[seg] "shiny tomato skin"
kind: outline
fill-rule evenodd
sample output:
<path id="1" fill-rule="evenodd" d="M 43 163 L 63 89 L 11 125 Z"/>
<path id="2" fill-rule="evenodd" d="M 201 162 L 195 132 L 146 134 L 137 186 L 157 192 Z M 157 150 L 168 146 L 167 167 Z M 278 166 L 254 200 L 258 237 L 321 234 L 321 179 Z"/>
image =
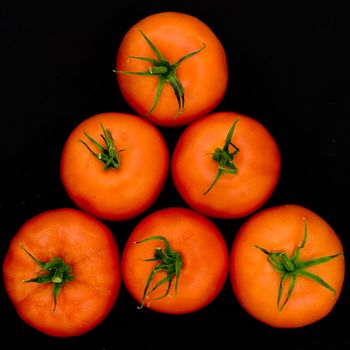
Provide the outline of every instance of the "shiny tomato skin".
<path id="1" fill-rule="evenodd" d="M 112 308 L 118 298 L 121 282 L 119 249 L 110 230 L 94 217 L 75 209 L 62 208 L 44 212 L 35 216 L 24 223 L 10 243 L 3 265 L 3 275 L 5 287 L 9 297 L 21 319 L 39 331 L 51 336 L 60 337 L 67 337 L 78 336 L 91 330 L 104 320 Z M 24 283 L 24 281 L 36 277 L 40 268 L 22 248 L 21 244 L 34 256 L 41 261 L 46 262 L 55 257 L 59 257 L 72 267 L 73 280 L 65 283 L 58 294 L 56 308 L 54 309 L 53 289 L 52 284 Z"/>
<path id="2" fill-rule="evenodd" d="M 224 111 L 210 114 L 201 118 L 187 126 L 176 144 L 171 161 L 171 172 L 176 189 L 190 207 L 208 216 L 224 219 L 240 218 L 248 215 L 255 211 L 265 203 L 274 191 L 279 179 L 281 164 L 279 148 L 271 133 L 258 121 L 250 117 L 234 112 Z M 231 142 L 240 149 L 233 161 L 239 171 L 235 174 L 223 174 L 214 186 L 208 193 L 204 194 L 213 182 L 218 171 L 218 164 L 212 157 L 214 150 L 218 147 L 222 148 L 231 125 L 238 119 Z M 229 152 L 233 151 L 232 145 Z"/>
<path id="3" fill-rule="evenodd" d="M 169 84 L 165 83 L 158 105 L 150 115 L 146 116 L 151 109 L 154 101 L 158 79 L 154 76 L 149 77 L 117 73 L 117 81 L 121 92 L 126 101 L 139 115 L 144 116 L 154 123 L 166 127 L 174 127 L 184 125 L 210 112 L 220 103 L 226 91 L 228 79 L 228 70 L 225 50 L 219 39 L 208 26 L 199 19 L 185 13 L 173 12 L 161 12 L 143 18 L 129 29 L 119 46 L 116 65 L 117 70 L 132 71 L 148 71 L 150 63 L 129 57 L 136 56 L 157 58 L 145 40 L 137 29 L 142 30 L 158 49 L 163 56 L 171 63 L 175 63 L 182 57 L 201 48 L 203 43 L 207 46 L 199 53 L 180 63 L 177 69 L 177 75 L 184 88 L 184 113 L 178 114 L 179 106 L 173 90 Z"/>
<path id="4" fill-rule="evenodd" d="M 138 116 L 126 113 L 108 112 L 94 115 L 80 123 L 70 134 L 64 146 L 61 158 L 61 178 L 65 189 L 69 196 L 79 208 L 92 214 L 99 218 L 114 221 L 119 221 L 132 218 L 140 214 L 153 204 L 158 196 L 164 184 L 167 175 L 169 159 L 167 145 L 160 131 L 151 123 Z M 98 149 L 91 144 L 84 134 L 84 130 L 103 146 L 101 122 L 105 129 L 110 130 L 114 140 L 115 148 L 119 152 L 120 160 L 120 169 L 103 170 L 104 164 L 95 157 L 79 140 L 83 140 L 98 153 Z"/>
<path id="5" fill-rule="evenodd" d="M 181 254 L 183 261 L 183 268 L 180 274 L 177 293 L 174 290 L 175 281 L 173 280 L 169 295 L 164 298 L 157 300 L 152 299 L 164 294 L 167 285 L 163 285 L 152 293 L 144 306 L 158 312 L 170 314 L 184 314 L 193 312 L 206 306 L 216 298 L 222 289 L 227 278 L 228 272 L 228 251 L 226 243 L 219 229 L 206 217 L 190 209 L 178 207 L 170 207 L 153 212 L 139 222 L 129 237 L 123 251 L 121 263 L 122 269 L 122 279 L 128 291 L 137 302 L 141 303 L 145 285 L 148 277 L 157 262 L 147 262 L 142 259 L 152 258 L 155 248 L 164 246 L 163 242 L 158 240 L 135 244 L 135 242 L 150 236 L 160 235 L 165 237 L 173 249 Z M 151 287 L 166 275 L 160 272 L 155 278 Z"/>
<path id="6" fill-rule="evenodd" d="M 307 240 L 300 253 L 301 259 L 307 260 L 339 253 L 343 253 L 342 243 L 337 235 L 327 222 L 314 212 L 300 205 L 291 204 L 267 208 L 251 216 L 240 228 L 234 240 L 230 253 L 230 279 L 234 293 L 243 308 L 254 318 L 270 326 L 280 328 L 293 328 L 302 327 L 318 321 L 330 313 L 337 301 L 341 292 L 344 280 L 345 266 L 344 255 L 342 254 L 330 261 L 317 265 L 308 267 L 307 271 L 314 273 L 320 277 L 336 290 L 336 294 L 315 282 L 305 277 L 297 277 L 294 289 L 289 300 L 280 312 L 277 306 L 277 299 L 280 280 L 280 274 L 276 272 L 268 261 L 267 256 L 253 245 L 257 245 L 269 251 L 281 251 L 286 252 L 290 258 L 297 247 L 302 243 L 305 219 L 307 224 Z M 282 301 L 286 297 L 287 285 L 282 294 Z"/>

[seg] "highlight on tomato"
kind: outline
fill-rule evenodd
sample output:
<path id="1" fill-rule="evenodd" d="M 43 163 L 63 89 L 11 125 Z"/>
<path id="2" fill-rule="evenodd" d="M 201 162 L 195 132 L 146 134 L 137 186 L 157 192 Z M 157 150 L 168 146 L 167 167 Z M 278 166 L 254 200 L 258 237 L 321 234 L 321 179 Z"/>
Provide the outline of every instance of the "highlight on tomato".
<path id="1" fill-rule="evenodd" d="M 228 79 L 228 70 L 225 50 L 221 42 L 209 26 L 199 19 L 191 15 L 177 12 L 161 12 L 144 17 L 129 29 L 122 40 L 118 49 L 116 64 L 117 83 L 122 94 L 128 104 L 132 107 L 135 112 L 160 126 L 173 127 L 187 124 L 194 120 L 212 111 L 221 101 L 226 91 Z"/>
<path id="2" fill-rule="evenodd" d="M 329 224 L 316 213 L 302 206 L 293 204 L 270 207 L 255 214 L 246 221 L 239 230 L 233 242 L 230 254 L 230 279 L 234 293 L 242 307 L 254 318 L 270 326 L 280 328 L 294 328 L 306 326 L 320 320 L 330 313 L 337 301 L 341 293 L 344 279 L 345 265 L 342 244 L 338 236 Z"/>
<path id="3" fill-rule="evenodd" d="M 204 216 L 190 209 L 178 207 L 170 207 L 153 212 L 140 221 L 129 236 L 123 251 L 121 263 L 122 271 L 122 278 L 127 289 L 138 304 L 140 308 L 145 307 L 155 311 L 170 314 L 183 314 L 190 313 L 205 307 L 217 297 L 223 287 L 228 275 L 228 251 L 226 243 L 220 231 L 214 223 Z"/>
<path id="4" fill-rule="evenodd" d="M 218 218 L 227 219 L 243 217 L 254 212 L 266 202 L 272 194 L 278 182 L 281 165 L 279 148 L 271 133 L 259 122 L 255 119 L 235 112 L 225 111 L 210 114 L 199 119 L 187 126 L 176 144 L 171 161 L 171 172 L 176 189 L 189 206 L 205 215 Z"/>
<path id="5" fill-rule="evenodd" d="M 126 113 L 108 112 L 94 115 L 80 123 L 70 134 L 64 146 L 61 158 L 61 180 L 68 195 L 79 208 L 92 214 L 99 218 L 114 221 L 130 219 L 140 214 L 152 205 L 158 196 L 164 184 L 168 171 L 169 158 L 167 145 L 161 133 L 153 124 L 138 116 Z"/>
<path id="6" fill-rule="evenodd" d="M 101 323 L 109 313 L 118 298 L 121 282 L 119 249 L 110 230 L 97 219 L 88 214 L 75 209 L 63 208 L 43 212 L 30 219 L 22 225 L 11 241 L 3 263 L 3 275 L 5 287 L 9 297 L 21 319 L 37 330 L 48 335 L 58 337 L 68 337 L 77 336 L 89 331 Z"/>

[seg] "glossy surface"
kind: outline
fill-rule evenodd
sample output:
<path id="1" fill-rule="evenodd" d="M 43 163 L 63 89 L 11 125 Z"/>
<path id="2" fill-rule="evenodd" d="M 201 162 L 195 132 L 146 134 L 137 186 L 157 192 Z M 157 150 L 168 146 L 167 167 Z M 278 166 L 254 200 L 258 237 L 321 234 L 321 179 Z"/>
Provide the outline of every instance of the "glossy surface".
<path id="1" fill-rule="evenodd" d="M 281 168 L 280 153 L 276 142 L 270 132 L 257 120 L 235 112 L 218 112 L 205 116 L 188 126 L 180 137 L 175 147 L 171 162 L 172 178 L 177 189 L 188 205 L 202 213 L 213 217 L 226 219 L 243 217 L 253 212 L 263 205 L 271 195 L 277 184 Z M 218 173 L 218 163 L 211 157 L 216 148 L 224 146 L 226 137 L 232 125 L 238 119 L 231 141 L 235 146 L 239 148 L 239 152 L 234 156 L 233 161 L 238 170 L 236 174 L 223 174 L 210 191 L 204 194 L 210 187 Z M 229 151 L 233 153 L 233 147 L 229 146 Z"/>
<path id="2" fill-rule="evenodd" d="M 98 114 L 84 120 L 70 134 L 64 146 L 61 158 L 61 179 L 68 194 L 78 207 L 100 218 L 110 220 L 123 220 L 132 218 L 146 210 L 155 200 L 159 194 L 164 184 L 168 169 L 168 149 L 162 134 L 150 123 L 134 115 L 122 113 L 111 112 Z M 104 164 L 95 157 L 79 140 L 83 140 L 88 143 L 93 150 L 98 153 L 98 148 L 91 144 L 84 134 L 84 130 L 94 139 L 103 145 L 101 123 L 105 129 L 110 130 L 115 144 L 116 151 L 119 151 L 120 161 L 119 169 L 104 170 Z"/>
<path id="3" fill-rule="evenodd" d="M 185 106 L 184 113 L 178 114 L 179 107 L 173 90 L 169 84 L 165 83 L 158 105 L 147 118 L 155 124 L 168 127 L 184 125 L 203 115 L 208 113 L 220 103 L 226 91 L 228 80 L 228 70 L 225 51 L 223 45 L 213 31 L 202 21 L 195 17 L 185 13 L 171 12 L 162 12 L 145 17 L 131 27 L 125 35 L 119 47 L 116 66 L 118 70 L 137 72 L 138 71 L 147 71 L 151 63 L 131 58 L 130 56 L 157 58 L 143 37 L 136 29 L 141 29 L 157 48 L 162 55 L 171 63 L 175 63 L 184 56 L 201 48 L 203 43 L 207 46 L 199 53 L 180 63 L 177 69 L 177 75 L 183 86 Z M 151 77 L 121 74 L 117 74 L 118 84 L 121 92 L 128 103 L 138 114 L 145 116 L 150 111 L 154 101 L 158 79 L 155 76 Z"/>
<path id="4" fill-rule="evenodd" d="M 249 218 L 236 234 L 230 254 L 230 278 L 235 295 L 245 310 L 258 320 L 275 327 L 292 328 L 306 326 L 323 318 L 333 309 L 342 291 L 345 273 L 345 263 L 342 244 L 338 236 L 326 221 L 318 215 L 307 208 L 297 205 L 283 205 L 266 209 Z M 284 252 L 291 258 L 295 250 L 303 242 L 304 226 L 305 219 L 307 224 L 307 239 L 305 245 L 300 251 L 300 260 L 307 260 L 341 253 L 341 255 L 325 263 L 308 267 L 307 271 L 314 273 L 328 283 L 336 292 L 335 294 L 314 281 L 302 276 L 297 277 L 294 290 L 284 308 L 280 311 L 277 305 L 277 299 L 280 280 L 280 274 L 276 272 L 268 261 L 267 256 L 254 246 L 257 245 L 269 251 Z M 282 301 L 285 301 L 290 279 L 285 284 L 282 295 Z"/>
<path id="5" fill-rule="evenodd" d="M 183 262 L 183 267 L 180 273 L 177 292 L 176 294 L 174 280 L 168 296 L 158 300 L 153 300 L 163 295 L 166 291 L 168 284 L 164 284 L 149 295 L 144 306 L 156 311 L 172 314 L 184 314 L 196 311 L 206 306 L 213 301 L 222 290 L 228 274 L 228 252 L 226 243 L 219 229 L 207 218 L 189 209 L 181 208 L 166 208 L 152 213 L 140 222 L 129 236 L 122 255 L 122 275 L 126 288 L 140 305 L 147 280 L 157 262 L 148 262 L 143 259 L 153 258 L 155 248 L 165 246 L 162 241 L 151 241 L 134 244 L 136 242 L 152 236 L 164 236 L 169 242 L 171 248 L 182 256 Z M 150 290 L 165 276 L 165 272 L 158 272 L 150 286 Z"/>
<path id="6" fill-rule="evenodd" d="M 24 224 L 13 238 L 10 245 L 3 264 L 3 273 L 6 290 L 20 317 L 31 326 L 44 333 L 52 336 L 61 337 L 77 336 L 89 331 L 103 321 L 112 308 L 119 294 L 121 281 L 119 251 L 111 231 L 102 223 L 82 212 L 73 209 L 63 208 L 42 213 L 32 218 Z M 22 249 L 21 244 L 34 256 L 45 263 L 56 257 L 60 257 L 64 262 L 72 267 L 73 280 L 64 284 L 57 297 L 57 303 L 54 310 L 53 288 L 52 284 L 24 283 L 24 281 L 35 277 L 41 269 L 26 252 Z"/>

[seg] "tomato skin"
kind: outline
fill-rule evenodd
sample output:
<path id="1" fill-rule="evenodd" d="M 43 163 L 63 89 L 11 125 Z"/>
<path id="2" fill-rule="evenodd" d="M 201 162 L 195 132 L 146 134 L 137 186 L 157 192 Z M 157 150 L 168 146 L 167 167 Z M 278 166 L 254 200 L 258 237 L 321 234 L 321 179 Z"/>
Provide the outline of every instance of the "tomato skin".
<path id="1" fill-rule="evenodd" d="M 175 294 L 173 281 L 169 296 L 162 299 L 146 302 L 144 306 L 156 311 L 171 314 L 183 314 L 193 312 L 204 307 L 214 300 L 223 287 L 228 275 L 228 248 L 220 231 L 210 220 L 198 213 L 187 208 L 171 207 L 156 211 L 146 217 L 138 224 L 130 235 L 123 251 L 121 263 L 122 271 L 122 278 L 127 289 L 135 300 L 141 304 L 144 288 L 148 277 L 157 262 L 145 262 L 143 259 L 152 258 L 154 249 L 164 245 L 161 241 L 151 241 L 135 244 L 135 242 L 150 236 L 159 235 L 163 236 L 168 240 L 171 247 L 182 255 L 183 261 L 183 267 L 179 278 L 177 294 Z M 151 299 L 163 295 L 168 285 L 163 285 L 150 295 Z M 165 273 L 159 273 L 150 288 L 160 279 L 164 277 Z"/>
<path id="2" fill-rule="evenodd" d="M 87 332 L 103 321 L 108 314 L 118 298 L 121 282 L 119 249 L 110 230 L 103 224 L 93 217 L 76 209 L 62 208 L 63 209 L 50 210 L 37 215 L 24 223 L 10 243 L 3 265 L 3 274 L 6 291 L 21 319 L 39 331 L 51 336 L 60 337 L 66 337 L 77 336 Z M 40 268 L 22 248 L 20 243 L 39 260 L 47 262 L 54 257 L 61 257 L 65 263 L 71 265 L 74 279 L 65 283 L 58 294 L 56 307 L 53 311 L 54 305 L 52 284 L 24 283 L 24 281 L 35 277 Z"/>
<path id="3" fill-rule="evenodd" d="M 251 316 L 264 323 L 273 327 L 284 328 L 293 328 L 306 326 L 323 318 L 331 311 L 338 299 L 342 289 L 345 271 L 345 264 L 343 254 L 323 264 L 308 267 L 307 270 L 319 276 L 336 290 L 336 294 L 313 281 L 301 276 L 297 277 L 294 291 L 281 312 L 277 308 L 277 298 L 280 280 L 280 274 L 275 271 L 267 260 L 267 256 L 254 246 L 256 244 L 268 250 L 285 251 L 290 258 L 303 239 L 304 222 L 306 218 L 308 235 L 305 246 L 301 250 L 300 255 L 303 260 L 343 253 L 341 241 L 329 224 L 317 214 L 306 208 L 298 205 L 280 205 L 263 210 L 249 218 L 242 226 L 235 237 L 230 253 L 230 279 L 234 293 L 242 306 Z M 281 298 L 285 299 L 287 287 L 286 286 Z"/>
<path id="4" fill-rule="evenodd" d="M 279 149 L 274 139 L 267 129 L 255 119 L 238 113 L 225 111 L 210 114 L 194 122 L 186 128 L 176 144 L 171 161 L 171 172 L 176 189 L 189 206 L 198 211 L 211 217 L 226 219 L 243 217 L 255 211 L 265 203 L 273 192 L 278 182 L 281 165 Z M 217 147 L 222 148 L 229 130 L 236 118 L 240 118 L 233 133 L 232 141 L 240 150 L 233 160 L 238 169 L 237 174 L 223 174 L 211 190 L 204 195 L 214 180 L 218 171 L 218 163 L 211 158 L 214 151 Z"/>
<path id="5" fill-rule="evenodd" d="M 103 219 L 114 221 L 126 220 L 135 217 L 147 209 L 157 198 L 164 184 L 168 170 L 169 157 L 166 143 L 162 135 L 156 127 L 140 117 L 131 114 L 111 112 L 95 115 L 81 122 L 70 134 L 65 144 L 61 158 L 61 178 L 65 189 L 69 196 L 79 208 Z M 78 140 L 89 142 L 83 132 L 85 131 L 102 145 L 103 141 L 100 136 L 102 132 L 100 122 L 107 129 L 111 131 L 114 141 L 116 150 L 124 150 L 119 152 L 121 163 L 119 170 L 111 169 L 103 171 L 103 164 L 91 154 L 88 149 Z M 99 151 L 95 147 L 95 152 Z"/>
<path id="6" fill-rule="evenodd" d="M 147 71 L 151 63 L 131 58 L 128 56 L 135 56 L 157 58 L 145 40 L 137 29 L 142 30 L 158 49 L 163 56 L 171 63 L 175 63 L 182 57 L 201 48 L 203 43 L 207 46 L 199 53 L 180 63 L 177 69 L 177 75 L 184 88 L 185 109 L 183 114 L 178 114 L 179 106 L 173 90 L 169 84 L 165 83 L 158 105 L 150 115 L 145 117 L 155 124 L 167 127 L 174 127 L 187 124 L 214 109 L 221 101 L 226 91 L 228 79 L 228 72 L 226 56 L 223 46 L 217 37 L 209 27 L 199 19 L 187 14 L 175 12 L 161 12 L 144 18 L 130 28 L 124 37 L 119 47 L 116 64 L 117 70 L 130 71 Z M 149 77 L 117 73 L 117 82 L 121 92 L 126 101 L 139 115 L 144 116 L 150 111 L 154 101 L 158 79 L 153 76 Z"/>

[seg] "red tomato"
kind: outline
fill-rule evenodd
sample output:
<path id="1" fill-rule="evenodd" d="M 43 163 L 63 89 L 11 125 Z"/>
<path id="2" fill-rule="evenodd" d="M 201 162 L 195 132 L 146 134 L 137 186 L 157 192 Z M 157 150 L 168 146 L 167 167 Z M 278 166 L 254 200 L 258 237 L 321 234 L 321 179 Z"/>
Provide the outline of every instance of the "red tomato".
<path id="1" fill-rule="evenodd" d="M 155 124 L 170 127 L 184 125 L 203 115 L 208 113 L 216 107 L 222 99 L 226 91 L 228 78 L 226 55 L 223 46 L 217 37 L 209 27 L 199 19 L 187 14 L 174 12 L 164 12 L 147 16 L 131 27 L 124 37 L 118 50 L 116 68 L 118 85 L 123 96 L 129 105 L 139 114 L 146 117 Z M 141 71 L 141 75 L 135 74 Z"/>
<path id="2" fill-rule="evenodd" d="M 89 331 L 103 321 L 113 306 L 119 294 L 121 280 L 119 252 L 113 236 L 109 229 L 96 219 L 84 213 L 74 209 L 63 208 L 44 212 L 27 221 L 13 238 L 11 242 L 3 264 L 3 274 L 6 290 L 20 317 L 31 326 L 48 335 L 59 337 L 77 336 Z"/>
<path id="3" fill-rule="evenodd" d="M 264 126 L 252 118 L 233 112 L 218 112 L 206 116 L 194 122 L 186 128 L 178 141 L 173 154 L 171 166 L 173 181 L 179 193 L 190 207 L 211 217 L 224 218 L 238 218 L 250 214 L 264 204 L 273 192 L 278 182 L 281 164 L 278 146 L 272 136 Z"/>
<path id="4" fill-rule="evenodd" d="M 124 220 L 134 217 L 147 209 L 155 200 L 163 187 L 168 170 L 169 157 L 166 143 L 162 135 L 155 126 L 140 117 L 122 113 L 101 113 L 86 119 L 73 130 L 65 144 L 61 160 L 61 178 L 65 189 L 70 197 L 78 207 L 100 218 L 110 220 Z M 94 142 L 98 142 L 99 146 Z"/>
<path id="5" fill-rule="evenodd" d="M 139 222 L 129 237 L 123 251 L 122 258 L 122 277 L 126 287 L 134 299 L 142 305 L 156 311 L 171 314 L 183 314 L 193 312 L 204 307 L 214 300 L 224 286 L 228 272 L 228 250 L 224 239 L 218 228 L 207 218 L 189 209 L 173 207 L 160 210 L 149 215 Z"/>
<path id="6" fill-rule="evenodd" d="M 331 311 L 338 299 L 342 289 L 345 267 L 342 244 L 333 229 L 320 216 L 308 209 L 297 205 L 282 205 L 266 209 L 249 218 L 239 231 L 234 240 L 230 255 L 230 278 L 234 292 L 243 308 L 256 319 L 273 327 L 288 328 L 302 327 L 315 322 L 326 316 Z"/>

